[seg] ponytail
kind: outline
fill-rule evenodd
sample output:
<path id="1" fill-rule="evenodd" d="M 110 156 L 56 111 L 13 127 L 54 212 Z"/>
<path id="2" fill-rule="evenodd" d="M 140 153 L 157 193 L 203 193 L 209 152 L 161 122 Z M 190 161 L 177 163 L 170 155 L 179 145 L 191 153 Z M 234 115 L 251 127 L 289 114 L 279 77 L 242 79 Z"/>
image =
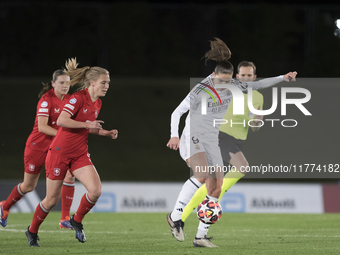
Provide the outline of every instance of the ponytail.
<path id="1" fill-rule="evenodd" d="M 223 61 L 227 61 L 231 56 L 231 52 L 230 50 L 224 42 L 220 39 L 216 37 L 214 38 L 215 40 L 214 41 L 210 41 L 210 45 L 211 49 L 209 51 L 208 50 L 204 56 L 205 60 L 205 65 L 208 60 L 213 60 L 218 62 Z"/>
<path id="2" fill-rule="evenodd" d="M 99 76 L 102 74 L 109 75 L 109 73 L 106 69 L 99 67 L 92 67 L 86 66 L 82 68 L 77 68 L 78 64 L 76 60 L 76 58 L 71 58 L 67 60 L 65 65 L 66 69 L 64 69 L 65 74 L 70 76 L 71 80 L 70 81 L 70 86 L 76 85 L 77 84 L 81 84 L 82 87 L 80 89 L 88 88 L 90 85 L 90 80 L 94 81 L 98 80 Z"/>
<path id="3" fill-rule="evenodd" d="M 52 82 L 51 81 L 47 83 L 42 83 L 43 85 L 43 87 L 41 91 L 39 92 L 38 97 L 39 98 L 40 98 L 49 90 L 53 88 L 52 86 Z"/>
<path id="4" fill-rule="evenodd" d="M 70 82 L 70 86 L 72 86 L 76 84 L 84 84 L 87 71 L 91 68 L 88 66 L 86 66 L 82 68 L 77 68 L 78 64 L 76 61 L 76 58 L 72 58 L 67 60 L 65 65 L 66 69 L 64 69 L 64 72 L 68 75 L 69 75 L 71 79 Z"/>

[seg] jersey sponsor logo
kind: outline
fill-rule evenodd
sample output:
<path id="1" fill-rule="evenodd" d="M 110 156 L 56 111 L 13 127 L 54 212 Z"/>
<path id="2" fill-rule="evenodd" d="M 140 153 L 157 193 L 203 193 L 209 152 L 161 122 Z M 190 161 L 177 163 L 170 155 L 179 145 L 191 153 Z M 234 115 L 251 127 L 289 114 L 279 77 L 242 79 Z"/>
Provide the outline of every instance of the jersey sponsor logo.
<path id="1" fill-rule="evenodd" d="M 46 108 L 43 108 L 39 109 L 39 112 L 48 112 L 48 109 Z"/>
<path id="2" fill-rule="evenodd" d="M 58 108 L 54 108 L 54 112 L 57 113 L 61 112 L 60 111 L 60 108 L 56 109 Z"/>
<path id="3" fill-rule="evenodd" d="M 35 165 L 31 164 L 29 164 L 29 171 L 32 171 L 33 172 L 35 168 Z"/>
<path id="4" fill-rule="evenodd" d="M 72 98 L 72 100 L 71 98 L 69 102 L 72 104 L 75 104 L 77 102 L 76 98 Z"/>
<path id="5" fill-rule="evenodd" d="M 84 114 L 87 114 L 87 110 L 89 110 L 84 108 L 83 111 Z"/>
<path id="6" fill-rule="evenodd" d="M 95 110 L 95 118 L 97 118 L 98 114 L 98 110 Z"/>
<path id="7" fill-rule="evenodd" d="M 58 176 L 62 173 L 61 172 L 60 168 L 53 168 L 53 174 L 54 176 Z"/>
<path id="8" fill-rule="evenodd" d="M 67 107 L 72 110 L 74 110 L 74 106 L 70 105 L 71 104 L 66 104 L 65 107 Z"/>
<path id="9" fill-rule="evenodd" d="M 43 101 L 41 104 L 41 107 L 47 107 L 48 106 L 48 102 L 47 101 Z"/>

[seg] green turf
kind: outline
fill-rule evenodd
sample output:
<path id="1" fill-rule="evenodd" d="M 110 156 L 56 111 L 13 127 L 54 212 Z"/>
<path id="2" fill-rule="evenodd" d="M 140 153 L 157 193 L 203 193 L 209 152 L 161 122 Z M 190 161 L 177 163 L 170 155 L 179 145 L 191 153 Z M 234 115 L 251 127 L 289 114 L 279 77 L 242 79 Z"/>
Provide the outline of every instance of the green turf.
<path id="1" fill-rule="evenodd" d="M 69 230 L 59 230 L 58 225 L 60 213 L 52 212 L 41 226 L 39 233 L 41 248 L 29 248 L 24 232 L 31 220 L 33 214 L 10 214 L 8 226 L 0 229 L 0 254 L 126 254 L 203 254 L 208 252 L 213 255 L 222 254 L 334 254 L 340 254 L 340 214 L 321 214 L 317 215 L 295 214 L 223 214 L 221 221 L 211 227 L 208 235 L 214 237 L 212 242 L 220 247 L 217 248 L 193 248 L 192 241 L 196 232 L 198 221 L 194 215 L 189 216 L 184 231 L 186 235 L 185 241 L 181 243 L 177 241 L 171 236 L 170 231 L 165 219 L 166 213 L 91 213 L 86 216 L 83 222 L 87 239 L 86 243 L 80 243 L 75 238 L 74 232 Z"/>

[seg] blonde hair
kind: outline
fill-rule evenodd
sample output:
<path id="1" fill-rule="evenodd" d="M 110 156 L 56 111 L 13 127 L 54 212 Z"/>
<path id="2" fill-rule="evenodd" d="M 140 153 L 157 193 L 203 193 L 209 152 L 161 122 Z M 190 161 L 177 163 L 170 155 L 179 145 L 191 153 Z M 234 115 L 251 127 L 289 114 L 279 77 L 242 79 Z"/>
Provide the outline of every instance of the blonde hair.
<path id="1" fill-rule="evenodd" d="M 92 67 L 86 66 L 82 68 L 77 68 L 78 64 L 76 60 L 76 58 L 71 58 L 66 61 L 65 65 L 66 69 L 64 69 L 65 74 L 70 76 L 71 80 L 70 81 L 70 86 L 77 85 L 75 84 L 79 84 L 84 88 L 88 88 L 90 85 L 90 80 L 95 81 L 97 81 L 100 75 L 102 74 L 109 75 L 109 73 L 106 69 L 99 67 Z"/>
<path id="2" fill-rule="evenodd" d="M 213 60 L 219 62 L 223 61 L 227 61 L 231 56 L 231 52 L 227 45 L 220 39 L 216 37 L 214 38 L 215 40 L 214 41 L 210 41 L 210 45 L 211 49 L 205 53 L 207 54 L 204 55 L 205 60 L 205 64 L 208 60 Z"/>

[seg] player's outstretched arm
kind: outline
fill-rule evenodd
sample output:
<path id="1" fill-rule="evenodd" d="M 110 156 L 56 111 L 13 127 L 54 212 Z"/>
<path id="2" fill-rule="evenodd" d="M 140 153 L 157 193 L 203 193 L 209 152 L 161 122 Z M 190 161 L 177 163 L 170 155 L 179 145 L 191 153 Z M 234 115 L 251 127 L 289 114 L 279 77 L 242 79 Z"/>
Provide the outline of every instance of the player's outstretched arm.
<path id="1" fill-rule="evenodd" d="M 288 82 L 292 81 L 296 81 L 296 77 L 297 73 L 295 70 L 294 72 L 290 72 L 284 75 L 283 78 L 284 80 Z"/>
<path id="2" fill-rule="evenodd" d="M 261 89 L 267 88 L 272 86 L 283 81 L 289 82 L 292 81 L 296 81 L 296 77 L 297 73 L 295 70 L 294 72 L 290 72 L 284 75 L 279 76 L 270 78 L 266 78 L 258 81 L 252 82 L 245 82 L 240 84 L 243 89 L 243 90 L 247 90 L 248 87 L 250 87 L 256 90 Z"/>

